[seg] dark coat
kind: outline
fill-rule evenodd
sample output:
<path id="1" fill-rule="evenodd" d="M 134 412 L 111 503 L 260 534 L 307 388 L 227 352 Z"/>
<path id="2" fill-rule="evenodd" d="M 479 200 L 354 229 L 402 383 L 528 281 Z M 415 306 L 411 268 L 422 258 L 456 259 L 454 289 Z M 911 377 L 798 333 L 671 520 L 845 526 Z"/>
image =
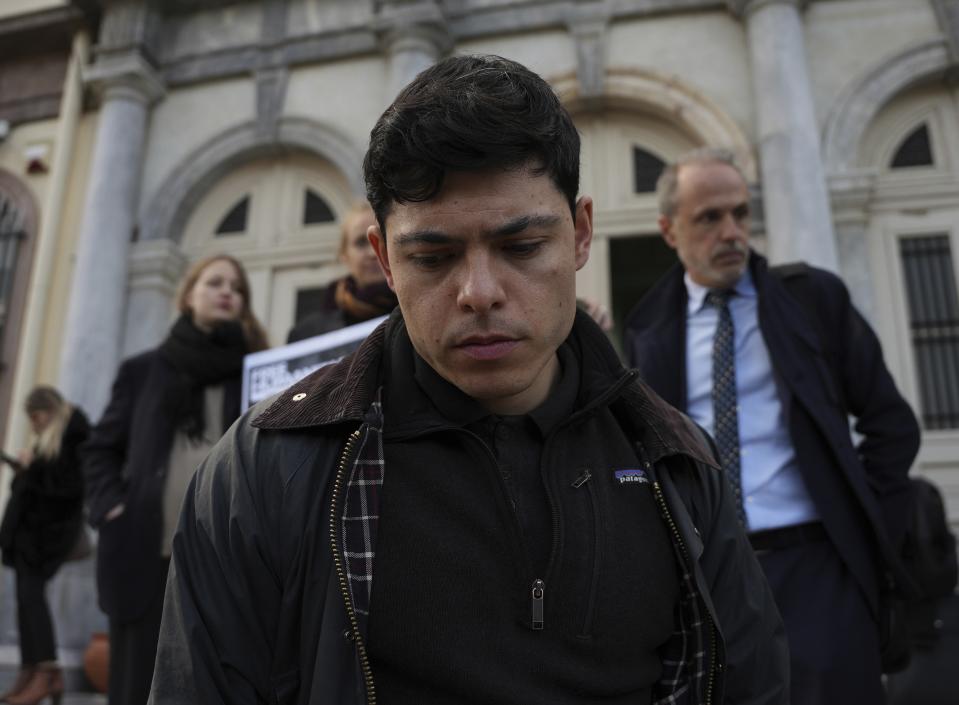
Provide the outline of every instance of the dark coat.
<path id="1" fill-rule="evenodd" d="M 354 462 L 373 467 L 382 438 L 376 398 L 384 353 L 401 318 L 396 313 L 352 355 L 315 373 L 272 400 L 254 407 L 222 438 L 192 480 L 176 534 L 151 699 L 153 705 L 180 703 L 257 703 L 358 705 L 367 701 L 363 620 L 357 620 L 342 556 L 355 555 L 340 531 L 341 511 L 353 484 L 342 481 L 357 471 Z M 684 572 L 702 610 L 696 619 L 678 626 L 681 633 L 711 634 L 692 650 L 707 662 L 681 671 L 681 681 L 709 679 L 714 703 L 780 705 L 788 700 L 788 662 L 782 625 L 770 592 L 738 523 L 722 475 L 702 458 L 712 458 L 695 427 L 616 363 L 617 408 L 622 415 L 623 431 L 641 447 L 674 541 L 683 547 Z M 602 332 L 582 314 L 576 321 L 616 359 Z M 688 688 L 672 703 L 698 703 Z M 374 525 L 359 532 L 375 547 Z M 366 521 L 376 520 L 376 505 L 364 512 Z"/>
<path id="2" fill-rule="evenodd" d="M 99 530 L 97 553 L 97 581 L 100 607 L 113 618 L 123 622 L 136 620 L 150 603 L 165 567 L 160 559 L 163 527 L 163 494 L 169 457 L 176 430 L 176 421 L 163 407 L 164 390 L 177 382 L 177 371 L 154 349 L 124 361 L 120 366 L 107 407 L 83 448 L 84 466 L 90 524 Z M 126 510 L 117 518 L 104 523 L 104 514 L 122 502 Z M 224 421 L 228 423 L 240 414 L 237 407 Z M 237 390 L 229 390 L 224 395 L 238 400 Z M 238 389 L 241 380 L 237 378 L 228 384 Z"/>
<path id="3" fill-rule="evenodd" d="M 907 474 L 919 448 L 920 434 L 916 418 L 898 391 L 885 365 L 877 336 L 851 303 L 847 289 L 836 275 L 807 266 L 789 275 L 805 279 L 791 283 L 814 296 L 814 303 L 796 299 L 782 279 L 769 273 L 765 259 L 752 252 L 749 264 L 758 296 L 759 325 L 778 380 L 792 440 L 805 483 L 833 544 L 863 589 L 874 612 L 878 609 L 879 594 L 885 575 L 890 572 L 907 585 L 895 549 L 904 534 L 910 490 Z M 667 401 L 683 411 L 686 407 L 686 330 L 687 296 L 682 266 L 677 264 L 647 294 L 626 319 L 624 348 L 628 363 L 640 370 L 645 380 Z M 849 431 L 848 416 L 856 417 L 855 430 L 863 439 L 855 446 Z M 818 320 L 810 320 L 810 310 L 815 310 Z"/>
<path id="4" fill-rule="evenodd" d="M 324 289 L 319 308 L 304 317 L 293 326 L 288 335 L 287 344 L 337 330 L 362 321 L 348 315 L 338 307 L 335 297 L 338 280 L 331 283 Z"/>
<path id="5" fill-rule="evenodd" d="M 26 469 L 18 473 L 12 481 L 10 498 L 0 528 L 0 547 L 3 553 L 3 564 L 13 567 L 21 563 L 49 578 L 54 574 L 76 544 L 82 528 L 83 514 L 83 479 L 78 448 L 88 437 L 89 423 L 81 410 L 75 408 L 63 432 L 59 456 L 52 459 L 35 458 Z"/>

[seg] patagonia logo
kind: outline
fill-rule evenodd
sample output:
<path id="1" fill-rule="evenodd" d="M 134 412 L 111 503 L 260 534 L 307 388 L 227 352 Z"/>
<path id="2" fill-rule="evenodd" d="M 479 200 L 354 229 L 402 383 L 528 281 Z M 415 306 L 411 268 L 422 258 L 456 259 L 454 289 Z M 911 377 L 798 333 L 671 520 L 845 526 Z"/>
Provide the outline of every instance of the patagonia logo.
<path id="1" fill-rule="evenodd" d="M 615 479 L 621 484 L 634 483 L 648 483 L 649 480 L 645 471 L 641 469 L 621 469 L 614 472 Z"/>

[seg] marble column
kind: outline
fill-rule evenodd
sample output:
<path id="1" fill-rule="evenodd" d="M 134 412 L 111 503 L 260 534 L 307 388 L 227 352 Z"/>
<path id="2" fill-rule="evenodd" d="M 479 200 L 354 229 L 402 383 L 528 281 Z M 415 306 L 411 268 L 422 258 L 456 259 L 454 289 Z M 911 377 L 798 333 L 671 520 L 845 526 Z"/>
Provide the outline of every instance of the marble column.
<path id="1" fill-rule="evenodd" d="M 401 89 L 414 79 L 416 75 L 436 62 L 451 48 L 452 43 L 442 10 L 435 0 L 391 0 L 384 3 L 376 22 L 376 27 L 389 60 L 389 72 L 387 90 L 388 103 L 392 101 Z"/>
<path id="2" fill-rule="evenodd" d="M 130 244 L 133 236 L 146 131 L 151 103 L 162 94 L 162 86 L 153 69 L 139 53 L 132 53 L 99 61 L 85 79 L 102 93 L 98 125 L 75 261 L 60 370 L 60 385 L 67 398 L 80 405 L 92 419 L 99 418 L 108 400 L 112 380 L 118 366 L 123 334 Z"/>
<path id="3" fill-rule="evenodd" d="M 801 260 L 837 272 L 839 264 L 821 152 L 819 133 L 810 84 L 801 15 L 802 0 L 730 0 L 730 4 L 746 23 L 751 62 L 753 89 L 756 111 L 763 195 L 770 259 L 775 262 Z"/>

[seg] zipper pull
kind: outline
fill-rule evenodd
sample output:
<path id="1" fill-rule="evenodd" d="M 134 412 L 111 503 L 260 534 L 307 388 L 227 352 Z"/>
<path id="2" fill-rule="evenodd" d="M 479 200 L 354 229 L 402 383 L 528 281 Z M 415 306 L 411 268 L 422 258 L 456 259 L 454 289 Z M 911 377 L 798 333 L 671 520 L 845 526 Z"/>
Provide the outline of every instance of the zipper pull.
<path id="1" fill-rule="evenodd" d="M 588 468 L 584 468 L 583 473 L 573 482 L 571 486 L 576 489 L 580 488 L 587 482 L 591 479 L 591 473 Z"/>
<path id="2" fill-rule="evenodd" d="M 541 579 L 537 579 L 533 581 L 531 594 L 532 598 L 532 630 L 543 630 L 544 626 L 544 602 L 545 582 Z"/>

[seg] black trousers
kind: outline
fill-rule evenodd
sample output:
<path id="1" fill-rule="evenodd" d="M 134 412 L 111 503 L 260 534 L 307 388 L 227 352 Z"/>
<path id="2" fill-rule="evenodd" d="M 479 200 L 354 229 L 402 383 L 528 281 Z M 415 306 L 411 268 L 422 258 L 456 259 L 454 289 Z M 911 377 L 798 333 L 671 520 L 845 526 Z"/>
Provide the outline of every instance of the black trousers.
<path id="1" fill-rule="evenodd" d="M 878 626 L 858 585 L 827 539 L 792 547 L 756 553 L 772 590 L 785 625 L 790 652 L 792 705 L 880 705 L 886 701 L 882 685 Z"/>
<path id="2" fill-rule="evenodd" d="M 22 665 L 31 665 L 56 660 L 56 648 L 52 620 L 45 593 L 47 579 L 21 562 L 16 560 L 15 567 L 17 602 L 17 614 Z"/>
<path id="3" fill-rule="evenodd" d="M 165 557 L 161 579 L 154 589 L 154 596 L 144 613 L 136 621 L 120 622 L 112 618 L 109 621 L 110 639 L 110 662 L 108 692 L 109 705 L 146 705 L 150 691 L 156 657 L 169 559 Z"/>

